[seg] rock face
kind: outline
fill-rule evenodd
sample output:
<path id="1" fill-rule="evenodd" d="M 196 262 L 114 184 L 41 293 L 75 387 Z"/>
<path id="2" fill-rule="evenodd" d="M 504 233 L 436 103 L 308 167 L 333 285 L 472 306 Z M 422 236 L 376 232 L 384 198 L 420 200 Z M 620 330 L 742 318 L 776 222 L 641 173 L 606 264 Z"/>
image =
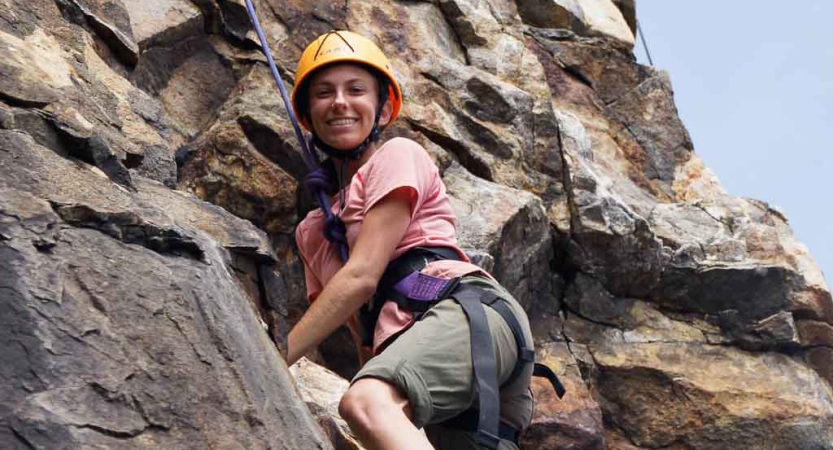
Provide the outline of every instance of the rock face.
<path id="1" fill-rule="evenodd" d="M 806 248 L 795 240 L 783 213 L 760 200 L 731 198 L 701 160 L 677 113 L 670 75 L 636 63 L 631 52 L 636 21 L 634 1 L 589 0 L 291 1 L 254 1 L 283 77 L 291 84 L 295 62 L 310 39 L 334 27 L 371 36 L 389 56 L 406 98 L 400 119 L 385 135 L 410 137 L 424 146 L 440 168 L 457 214 L 460 242 L 474 261 L 491 271 L 529 310 L 539 357 L 563 378 L 569 394 L 560 401 L 547 386 L 535 384 L 536 414 L 522 441 L 522 449 L 699 450 L 737 449 L 833 449 L 833 302 L 824 278 Z M 0 449 L 78 448 L 360 448 L 333 408 L 348 382 L 311 362 L 294 368 L 295 384 L 275 349 L 306 307 L 302 266 L 292 246 L 293 228 L 312 204 L 298 182 L 305 172 L 299 149 L 241 1 L 7 0 L 0 12 L 0 388 Z M 345 335 L 339 333 L 310 357 L 347 378 L 356 370 Z"/>
<path id="2" fill-rule="evenodd" d="M 236 273 L 235 259 L 249 260 L 253 265 L 272 264 L 275 257 L 264 234 L 250 224 L 184 193 L 172 191 L 153 181 L 137 177 L 136 193 L 123 189 L 86 163 L 65 159 L 18 131 L 0 131 L 0 234 L 3 349 L 2 391 L 4 400 L 0 420 L 0 442 L 3 448 L 161 448 L 184 449 L 196 446 L 231 448 L 330 448 L 294 390 L 292 382 Z"/>

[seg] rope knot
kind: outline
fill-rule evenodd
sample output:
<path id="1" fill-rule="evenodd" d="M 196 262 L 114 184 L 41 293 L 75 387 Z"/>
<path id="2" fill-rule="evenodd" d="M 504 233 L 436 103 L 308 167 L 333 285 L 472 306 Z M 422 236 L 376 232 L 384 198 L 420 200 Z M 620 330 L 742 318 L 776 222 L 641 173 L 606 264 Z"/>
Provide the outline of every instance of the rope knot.
<path id="1" fill-rule="evenodd" d="M 304 186 L 311 192 L 322 191 L 331 195 L 335 193 L 336 191 L 335 187 L 332 181 L 331 170 L 325 167 L 320 167 L 312 171 L 308 172 L 304 179 Z"/>
<path id="2" fill-rule="evenodd" d="M 333 214 L 328 216 L 325 220 L 324 227 L 324 236 L 330 243 L 336 246 L 343 245 L 347 246 L 346 226 L 342 219 L 338 216 Z"/>

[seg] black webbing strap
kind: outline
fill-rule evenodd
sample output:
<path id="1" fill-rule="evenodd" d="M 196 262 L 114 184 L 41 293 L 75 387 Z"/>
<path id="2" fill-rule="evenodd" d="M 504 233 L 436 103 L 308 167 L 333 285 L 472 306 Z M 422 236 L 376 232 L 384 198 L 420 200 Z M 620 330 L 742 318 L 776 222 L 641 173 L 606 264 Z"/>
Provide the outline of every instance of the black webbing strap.
<path id="1" fill-rule="evenodd" d="M 394 287 L 397 283 L 413 272 L 422 270 L 428 262 L 444 259 L 461 260 L 460 256 L 455 249 L 448 247 L 414 247 L 389 263 L 378 284 L 376 292 L 370 304 L 362 307 L 360 311 L 360 317 L 364 331 L 363 341 L 364 345 L 372 346 L 375 326 L 384 303 L 389 299 L 396 301 L 406 307 L 412 306 Z"/>
<path id="2" fill-rule="evenodd" d="M 501 387 L 508 385 L 518 377 L 527 363 L 534 363 L 533 373 L 532 376 L 547 378 L 551 383 L 559 398 L 562 398 L 567 393 L 565 388 L 555 373 L 548 367 L 539 363 L 535 363 L 535 354 L 533 350 L 528 348 L 526 340 L 519 322 L 515 316 L 504 301 L 500 301 L 490 300 L 490 302 L 484 302 L 501 315 L 511 330 L 516 340 L 518 347 L 518 359 L 513 371 Z"/>
<path id="3" fill-rule="evenodd" d="M 519 376 L 527 364 L 533 364 L 533 376 L 545 377 L 550 381 L 559 397 L 563 397 L 566 391 L 559 379 L 549 368 L 541 364 L 534 363 L 535 353 L 529 347 L 521 326 L 515 315 L 504 300 L 494 292 L 478 287 L 462 284 L 452 296 L 460 303 L 467 315 L 472 335 L 472 354 L 473 362 L 481 361 L 485 358 L 484 341 L 475 340 L 475 323 L 458 293 L 465 289 L 465 298 L 475 297 L 481 305 L 478 309 L 483 312 L 483 320 L 486 320 L 483 305 L 487 305 L 496 311 L 503 319 L 512 332 L 518 346 L 518 358 L 512 373 L 500 387 L 509 385 Z M 476 366 L 474 373 L 475 382 L 479 392 L 496 392 L 498 397 L 491 400 L 495 405 L 484 405 L 484 398 L 479 398 L 478 403 L 462 413 L 442 423 L 441 426 L 454 429 L 461 429 L 475 432 L 475 438 L 490 449 L 497 448 L 500 439 L 518 443 L 520 431 L 499 420 L 500 405 L 499 400 L 499 388 L 497 388 L 497 366 L 488 328 L 488 322 L 485 322 L 485 342 L 488 346 L 490 359 L 488 363 L 494 370 L 493 389 L 480 389 L 484 381 L 480 377 Z M 495 415 L 493 419 L 499 421 L 497 439 L 494 439 L 493 428 L 485 428 L 481 425 L 485 411 Z M 489 422 L 485 427 L 494 427 L 493 422 Z"/>
<path id="4" fill-rule="evenodd" d="M 548 379 L 552 385 L 557 394 L 559 398 L 563 398 L 563 396 L 567 393 L 565 388 L 556 375 L 548 366 L 538 363 L 534 364 L 533 376 L 538 377 L 543 377 Z"/>
<path id="5" fill-rule="evenodd" d="M 481 299 L 486 291 L 466 285 L 461 285 L 452 295 L 462 307 L 467 317 L 470 329 L 472 360 L 478 400 L 478 420 L 475 440 L 480 444 L 491 450 L 497 450 L 500 441 L 499 430 L 500 404 L 496 361 L 490 333 L 485 311 Z"/>
<path id="6" fill-rule="evenodd" d="M 535 361 L 535 353 L 528 346 L 520 324 L 514 314 L 504 301 L 494 301 L 488 305 L 500 315 L 512 331 L 517 344 L 518 353 L 518 357 L 513 371 L 501 387 L 508 385 L 514 381 L 521 373 L 526 365 Z"/>

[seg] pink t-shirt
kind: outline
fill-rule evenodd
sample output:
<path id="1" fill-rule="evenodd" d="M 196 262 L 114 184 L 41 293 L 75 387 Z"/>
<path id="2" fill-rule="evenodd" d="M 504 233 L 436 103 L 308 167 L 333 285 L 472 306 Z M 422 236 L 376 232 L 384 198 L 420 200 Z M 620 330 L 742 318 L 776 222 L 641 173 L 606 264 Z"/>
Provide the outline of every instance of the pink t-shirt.
<path id="1" fill-rule="evenodd" d="M 413 247 L 445 246 L 456 249 L 463 261 L 443 260 L 429 263 L 421 272 L 429 275 L 448 279 L 474 273 L 489 277 L 487 273 L 471 263 L 457 245 L 454 213 L 451 208 L 444 184 L 437 168 L 424 149 L 414 141 L 403 138 L 394 138 L 382 145 L 376 152 L 358 171 L 345 188 L 345 206 L 341 212 L 337 194 L 332 199 L 332 209 L 344 221 L 347 231 L 348 247 L 352 248 L 358 236 L 365 214 L 379 201 L 398 188 L 407 187 L 412 189 L 411 223 L 391 258 L 394 259 Z M 324 238 L 323 229 L 325 216 L 319 208 L 310 212 L 296 229 L 296 239 L 300 254 L 305 264 L 305 274 L 308 298 L 312 302 L 320 293 L 325 285 L 343 265 L 335 248 Z M 393 302 L 385 302 L 374 333 L 374 352 L 389 338 L 414 323 L 410 311 L 402 310 Z"/>

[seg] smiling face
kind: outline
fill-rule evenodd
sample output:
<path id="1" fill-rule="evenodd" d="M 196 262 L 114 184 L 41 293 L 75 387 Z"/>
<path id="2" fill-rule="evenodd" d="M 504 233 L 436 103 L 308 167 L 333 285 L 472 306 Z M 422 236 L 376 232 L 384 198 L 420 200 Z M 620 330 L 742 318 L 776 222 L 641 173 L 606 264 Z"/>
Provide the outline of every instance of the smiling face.
<path id="1" fill-rule="evenodd" d="M 379 84 L 372 73 L 358 65 L 346 63 L 323 68 L 312 76 L 309 85 L 309 116 L 312 127 L 319 139 L 337 149 L 350 150 L 358 146 L 368 137 L 373 127 L 379 96 Z M 383 107 L 378 126 L 382 129 L 389 121 L 391 113 L 391 106 L 388 101 Z"/>

